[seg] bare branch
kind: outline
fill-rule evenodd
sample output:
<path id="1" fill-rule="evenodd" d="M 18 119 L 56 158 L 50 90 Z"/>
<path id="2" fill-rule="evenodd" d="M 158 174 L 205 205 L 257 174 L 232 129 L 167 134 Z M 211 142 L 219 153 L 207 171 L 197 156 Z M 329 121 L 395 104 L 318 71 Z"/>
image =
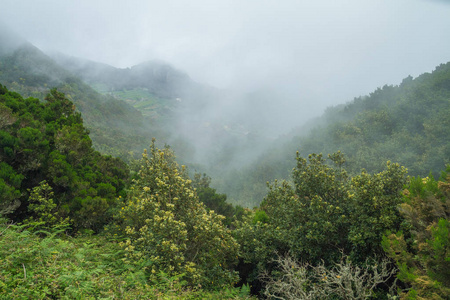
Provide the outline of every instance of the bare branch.
<path id="1" fill-rule="evenodd" d="M 316 266 L 312 266 L 306 263 L 299 263 L 289 255 L 284 257 L 279 257 L 273 261 L 279 266 L 279 275 L 275 271 L 274 276 L 265 272 L 262 273 L 261 278 L 267 284 L 264 295 L 272 299 L 325 299 L 333 295 L 343 299 L 357 300 L 370 298 L 377 286 L 388 281 L 395 274 L 397 270 L 391 266 L 390 261 L 386 258 L 377 263 L 366 260 L 364 267 L 352 264 L 348 257 L 343 255 L 340 262 L 336 263 L 332 268 L 326 268 L 323 263 Z"/>

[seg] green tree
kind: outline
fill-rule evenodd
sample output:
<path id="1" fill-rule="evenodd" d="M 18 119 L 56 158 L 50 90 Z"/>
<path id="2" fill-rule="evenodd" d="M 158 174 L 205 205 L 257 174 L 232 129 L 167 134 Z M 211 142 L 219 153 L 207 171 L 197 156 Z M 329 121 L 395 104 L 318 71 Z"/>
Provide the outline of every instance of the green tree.
<path id="1" fill-rule="evenodd" d="M 226 286 L 236 281 L 237 277 L 232 268 L 237 255 L 238 245 L 222 222 L 224 217 L 208 211 L 198 198 L 184 168 L 179 169 L 172 151 L 168 147 L 162 150 L 157 149 L 154 140 L 150 149 L 150 153 L 144 152 L 141 164 L 141 168 L 129 191 L 127 198 L 119 214 L 126 240 L 123 244 L 130 260 L 145 262 L 147 266 L 145 269 L 150 278 L 155 280 L 160 272 L 173 276 L 183 274 L 185 279 L 193 286 L 201 285 L 206 288 Z"/>
<path id="2" fill-rule="evenodd" d="M 387 163 L 386 168 L 383 172 L 371 175 L 363 170 L 360 175 L 349 177 L 344 168 L 345 160 L 341 152 L 329 155 L 327 161 L 322 155 L 310 154 L 307 160 L 297 155 L 297 166 L 293 171 L 293 184 L 283 181 L 269 185 L 269 191 L 258 211 L 248 212 L 243 222 L 238 222 L 235 236 L 241 245 L 242 261 L 253 265 L 252 274 L 242 275 L 254 280 L 263 269 L 269 270 L 274 267 L 271 262 L 274 254 L 284 255 L 288 253 L 295 259 L 314 265 L 323 264 L 328 267 L 339 261 L 343 252 L 355 265 L 363 265 L 367 258 L 378 258 L 384 253 L 381 244 L 383 233 L 387 230 L 399 230 L 403 220 L 396 208 L 402 200 L 401 192 L 406 179 L 406 170 L 397 164 Z M 265 212 L 264 219 L 259 216 L 261 210 Z"/>
<path id="3" fill-rule="evenodd" d="M 23 175 L 16 173 L 12 167 L 4 162 L 0 162 L 0 217 L 7 215 L 13 212 L 20 204 L 20 198 L 21 194 L 20 190 L 20 186 L 23 179 Z"/>
<path id="4" fill-rule="evenodd" d="M 55 89 L 51 90 L 45 103 L 33 98 L 24 99 L 19 95 L 1 87 L 0 92 L 0 153 L 0 192 L 1 210 L 10 212 L 9 216 L 17 222 L 31 217 L 39 219 L 39 211 L 27 208 L 31 201 L 36 202 L 30 193 L 36 188 L 41 187 L 41 182 L 46 181 L 54 194 L 51 200 L 62 219 L 71 218 L 74 230 L 85 228 L 100 231 L 111 217 L 111 211 L 114 207 L 118 196 L 123 195 L 129 172 L 126 164 L 119 159 L 105 156 L 94 150 L 88 131 L 84 126 L 80 113 L 76 111 L 72 102 L 62 93 Z"/>
<path id="5" fill-rule="evenodd" d="M 52 189 L 46 181 L 42 181 L 39 186 L 35 187 L 30 193 L 28 210 L 31 212 L 32 216 L 24 222 L 31 225 L 38 229 L 50 229 L 56 226 L 64 226 L 67 228 L 70 224 L 70 220 L 68 217 L 64 218 L 61 216 L 54 201 L 54 194 Z"/>
<path id="6" fill-rule="evenodd" d="M 442 181 L 436 181 L 432 176 L 425 178 L 416 177 L 411 179 L 408 189 L 404 191 L 406 201 L 400 205 L 400 211 L 410 225 L 410 229 L 387 234 L 383 239 L 383 246 L 387 254 L 396 261 L 399 268 L 398 278 L 409 285 L 410 289 L 404 291 L 401 299 L 448 299 L 450 292 L 450 175 L 445 174 Z"/>
<path id="7" fill-rule="evenodd" d="M 224 221 L 224 225 L 231 226 L 234 217 L 241 218 L 243 213 L 243 209 L 240 205 L 235 207 L 231 204 L 227 202 L 227 195 L 217 193 L 215 188 L 210 188 L 211 178 L 204 174 L 196 173 L 193 180 L 192 185 L 195 189 L 200 201 L 204 204 L 208 210 L 211 210 L 225 217 Z"/>

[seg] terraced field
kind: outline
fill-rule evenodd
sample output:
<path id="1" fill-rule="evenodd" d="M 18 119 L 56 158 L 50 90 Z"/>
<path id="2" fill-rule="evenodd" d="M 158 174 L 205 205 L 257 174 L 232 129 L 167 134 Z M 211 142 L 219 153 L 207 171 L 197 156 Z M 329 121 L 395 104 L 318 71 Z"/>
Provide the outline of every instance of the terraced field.
<path id="1" fill-rule="evenodd" d="M 133 106 L 140 111 L 145 116 L 158 119 L 168 117 L 172 111 L 176 108 L 178 101 L 175 99 L 168 99 L 159 97 L 151 93 L 148 89 L 142 88 L 138 88 L 126 90 L 115 90 L 111 91 L 107 85 L 101 84 L 95 84 L 91 86 L 102 94 L 107 94 L 112 96 L 117 99 L 122 100 L 128 103 Z"/>

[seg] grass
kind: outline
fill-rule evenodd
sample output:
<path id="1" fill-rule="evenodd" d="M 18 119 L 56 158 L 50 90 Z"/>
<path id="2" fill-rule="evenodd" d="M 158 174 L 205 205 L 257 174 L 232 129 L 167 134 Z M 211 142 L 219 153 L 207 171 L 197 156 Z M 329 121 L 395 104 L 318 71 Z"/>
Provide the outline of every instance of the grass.
<path id="1" fill-rule="evenodd" d="M 173 110 L 178 102 L 172 99 L 161 98 L 153 94 L 146 89 L 142 88 L 137 88 L 126 90 L 120 90 L 110 91 L 106 85 L 100 84 L 93 84 L 92 87 L 99 92 L 103 94 L 109 94 L 117 99 L 122 100 L 127 102 L 140 111 L 145 116 L 150 116 L 156 118 L 166 115 L 168 110 Z"/>

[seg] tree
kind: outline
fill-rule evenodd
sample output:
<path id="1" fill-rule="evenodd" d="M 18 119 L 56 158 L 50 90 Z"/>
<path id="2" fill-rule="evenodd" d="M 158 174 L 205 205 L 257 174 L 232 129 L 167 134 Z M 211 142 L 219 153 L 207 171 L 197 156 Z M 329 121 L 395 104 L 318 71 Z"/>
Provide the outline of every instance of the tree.
<path id="1" fill-rule="evenodd" d="M 411 287 L 402 293 L 402 299 L 448 299 L 450 291 L 450 176 L 445 173 L 441 181 L 437 181 L 431 176 L 424 178 L 411 178 L 408 188 L 404 191 L 405 201 L 400 207 L 400 211 L 409 224 L 409 230 L 388 233 L 383 239 L 383 246 L 387 254 L 396 261 L 399 268 L 398 278 Z M 450 165 L 446 171 L 450 171 Z"/>
<path id="2" fill-rule="evenodd" d="M 9 212 L 9 217 L 16 221 L 21 221 L 32 218 L 39 219 L 40 210 L 28 208 L 29 203 L 39 198 L 36 194 L 29 196 L 37 188 L 43 189 L 41 182 L 45 181 L 54 194 L 48 205 L 55 205 L 54 210 L 62 219 L 71 218 L 74 230 L 86 228 L 100 231 L 111 217 L 110 211 L 115 205 L 117 196 L 122 195 L 129 173 L 127 165 L 119 159 L 104 156 L 92 148 L 92 142 L 84 125 L 80 113 L 76 111 L 72 102 L 55 89 L 51 90 L 45 103 L 33 98 L 23 99 L 19 94 L 11 92 L 0 86 L 0 211 Z"/>
<path id="3" fill-rule="evenodd" d="M 56 119 L 58 123 L 65 125 L 73 123 L 81 123 L 81 114 L 75 111 L 75 106 L 70 100 L 65 97 L 64 93 L 59 92 L 56 88 L 50 90 L 50 93 L 44 98 L 47 102 L 47 107 L 50 109 L 46 110 L 46 115 L 45 117 L 48 122 Z"/>
<path id="4" fill-rule="evenodd" d="M 270 273 L 274 266 L 271 260 L 275 254 L 284 255 L 290 253 L 294 259 L 306 262 L 314 266 L 322 264 L 327 267 L 335 264 L 345 253 L 356 266 L 363 266 L 367 258 L 381 257 L 384 253 L 381 244 L 383 234 L 387 230 L 400 230 L 403 219 L 395 208 L 403 201 L 401 192 L 406 179 L 406 169 L 389 162 L 383 172 L 371 175 L 363 170 L 359 175 L 350 177 L 344 169 L 345 159 L 341 152 L 329 155 L 327 160 L 320 154 L 310 154 L 307 159 L 297 156 L 297 166 L 293 171 L 293 185 L 286 181 L 276 182 L 269 185 L 269 191 L 258 210 L 249 212 L 242 222 L 238 222 L 235 236 L 241 245 L 243 262 L 254 266 L 247 275 L 250 281 L 255 279 L 262 270 L 266 270 Z M 265 215 L 262 219 L 260 211 L 264 211 Z"/>
<path id="5" fill-rule="evenodd" d="M 7 215 L 13 212 L 20 204 L 20 198 L 21 194 L 20 190 L 20 186 L 23 179 L 23 175 L 16 173 L 12 167 L 4 162 L 0 162 L 0 216 Z"/>
<path id="6" fill-rule="evenodd" d="M 195 189 L 200 201 L 204 204 L 208 210 L 211 210 L 225 217 L 224 222 L 225 225 L 230 226 L 233 220 L 233 217 L 242 218 L 243 209 L 240 205 L 235 207 L 231 204 L 227 202 L 227 195 L 217 193 L 215 189 L 210 187 L 211 180 L 212 179 L 205 174 L 195 173 L 194 178 L 192 185 Z"/>
<path id="7" fill-rule="evenodd" d="M 67 228 L 70 224 L 70 219 L 61 217 L 60 212 L 58 211 L 56 203 L 54 203 L 54 194 L 52 189 L 46 181 L 42 181 L 39 186 L 35 187 L 30 193 L 28 210 L 34 215 L 26 220 L 25 223 L 29 224 L 35 227 L 35 229 L 50 229 L 57 226 L 63 227 Z"/>
<path id="8" fill-rule="evenodd" d="M 169 276 L 184 275 L 184 279 L 193 286 L 200 284 L 204 288 L 226 286 L 236 281 L 236 275 L 232 269 L 237 254 L 238 244 L 231 236 L 230 232 L 222 223 L 223 217 L 211 211 L 207 211 L 205 207 L 199 200 L 186 173 L 185 167 L 179 168 L 172 151 L 168 148 L 161 150 L 156 147 L 154 140 L 150 148 L 150 153 L 144 152 L 141 162 L 141 168 L 129 191 L 127 198 L 119 212 L 119 216 L 122 232 L 127 239 L 123 244 L 130 260 L 139 261 L 145 265 L 145 270 L 151 279 L 156 280 L 159 273 L 163 272 Z"/>

